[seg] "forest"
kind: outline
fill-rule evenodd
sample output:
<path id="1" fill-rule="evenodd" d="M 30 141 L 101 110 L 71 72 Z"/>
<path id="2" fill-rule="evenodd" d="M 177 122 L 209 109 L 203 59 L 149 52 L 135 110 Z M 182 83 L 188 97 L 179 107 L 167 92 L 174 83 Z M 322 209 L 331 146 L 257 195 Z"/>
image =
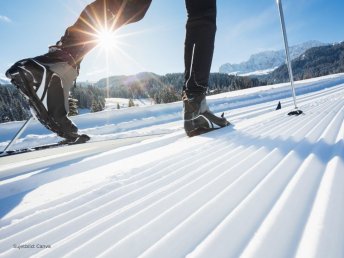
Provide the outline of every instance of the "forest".
<path id="1" fill-rule="evenodd" d="M 148 98 L 152 99 L 155 104 L 168 103 L 177 101 L 181 99 L 184 77 L 184 73 L 173 73 L 162 76 L 151 73 L 142 73 L 132 76 L 114 76 L 103 79 L 94 84 L 77 84 L 71 89 L 69 102 L 70 104 L 70 111 L 69 115 L 78 115 L 78 108 L 88 109 L 92 112 L 97 112 L 103 110 L 105 106 L 105 99 L 107 96 L 111 98 L 127 98 L 129 102 L 133 99 Z M 0 122 L 18 121 L 27 119 L 30 115 L 28 103 L 13 85 L 0 85 Z M 243 77 L 218 73 L 211 73 L 209 80 L 209 84 L 208 95 L 248 88 L 262 85 L 260 81 L 255 78 Z"/>

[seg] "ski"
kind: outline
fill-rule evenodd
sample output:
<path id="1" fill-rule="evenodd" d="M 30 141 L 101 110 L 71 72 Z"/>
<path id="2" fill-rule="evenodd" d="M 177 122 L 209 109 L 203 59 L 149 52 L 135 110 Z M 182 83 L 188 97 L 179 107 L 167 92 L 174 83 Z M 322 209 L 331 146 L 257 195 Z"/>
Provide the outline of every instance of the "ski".
<path id="1" fill-rule="evenodd" d="M 50 149 L 55 148 L 66 146 L 81 144 L 88 143 L 90 139 L 90 137 L 89 136 L 85 134 L 81 134 L 78 138 L 73 141 L 63 140 L 59 142 L 55 143 L 39 145 L 37 146 L 11 150 L 3 150 L 0 154 L 0 158 L 3 157 L 15 155 L 22 154 L 35 151 Z M 220 129 L 233 126 L 233 124 L 228 122 L 227 126 L 222 127 L 204 128 L 200 128 L 193 131 L 188 134 L 188 137 L 193 137 L 206 134 Z M 146 134 L 142 135 L 125 137 L 120 137 L 113 140 L 119 140 L 135 138 L 139 138 L 152 137 L 161 136 L 169 134 L 169 133 L 155 133 L 151 134 Z M 92 143 L 104 141 L 102 140 L 98 141 L 92 141 Z"/>
<path id="2" fill-rule="evenodd" d="M 81 134 L 75 141 L 71 141 L 65 140 L 55 143 L 40 145 L 32 147 L 25 148 L 12 150 L 7 151 L 7 150 L 0 152 L 0 157 L 4 157 L 12 155 L 21 154 L 34 151 L 42 150 L 59 147 L 71 145 L 82 144 L 87 142 L 91 139 L 90 138 L 88 135 L 84 134 Z"/>
<path id="3" fill-rule="evenodd" d="M 94 143 L 106 141 L 108 140 L 97 140 L 89 141 L 90 137 L 85 134 L 83 134 L 74 141 L 73 142 L 65 140 L 55 143 L 39 145 L 37 146 L 19 149 L 15 149 L 10 151 L 4 151 L 0 152 L 0 158 L 14 155 L 37 151 L 42 150 L 57 148 L 67 146 L 87 143 Z M 140 138 L 155 137 L 162 136 L 170 134 L 170 132 L 165 132 L 163 133 L 158 133 L 146 134 L 134 136 L 131 136 L 119 137 L 112 140 L 120 140 L 129 139 Z"/>

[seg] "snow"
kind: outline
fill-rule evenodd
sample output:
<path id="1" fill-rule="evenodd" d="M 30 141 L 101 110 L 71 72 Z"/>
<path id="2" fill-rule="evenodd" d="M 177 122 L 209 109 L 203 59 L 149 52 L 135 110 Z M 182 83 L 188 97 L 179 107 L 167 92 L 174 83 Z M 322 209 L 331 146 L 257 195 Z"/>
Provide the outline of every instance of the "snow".
<path id="1" fill-rule="evenodd" d="M 188 138 L 183 131 L 181 116 L 181 103 L 137 107 L 82 115 L 73 118 L 83 132 L 92 134 L 92 143 L 47 150 L 0 158 L 0 254 L 5 257 L 246 257 L 344 257 L 344 190 L 342 186 L 344 179 L 344 73 L 305 81 L 297 82 L 298 106 L 306 114 L 297 117 L 285 115 L 294 107 L 288 84 L 261 87 L 209 96 L 208 101 L 212 110 L 223 113 L 234 125 L 198 137 Z M 32 145 L 59 140 L 34 122 L 16 146 Z M 1 146 L 4 146 L 21 122 L 1 124 Z M 274 110 L 279 100 L 282 104 L 282 110 Z"/>
<path id="2" fill-rule="evenodd" d="M 280 50 L 276 51 L 268 50 L 250 56 L 249 60 L 242 62 L 238 64 L 233 64 L 227 63 L 221 66 L 218 70 L 222 73 L 234 74 L 239 75 L 245 75 L 247 76 L 252 75 L 267 74 L 271 72 L 276 68 L 285 63 L 285 50 Z M 291 59 L 297 58 L 307 50 L 313 47 L 327 45 L 318 41 L 308 41 L 301 44 L 295 45 L 290 47 L 290 53 Z"/>
<path id="3" fill-rule="evenodd" d="M 113 110 L 117 110 L 119 104 L 119 109 L 128 108 L 129 103 L 129 99 L 125 98 L 105 98 L 105 106 L 104 110 L 108 111 Z M 141 98 L 139 99 L 133 99 L 134 106 L 140 107 L 143 106 L 149 106 L 154 104 L 154 100 L 147 98 Z M 84 109 L 79 108 L 79 115 L 86 114 L 91 112 L 91 110 L 89 109 L 84 108 Z"/>
<path id="4" fill-rule="evenodd" d="M 262 70 L 259 70 L 252 72 L 240 74 L 242 76 L 246 76 L 261 75 L 266 75 L 272 72 L 279 67 L 275 67 L 271 68 Z"/>
<path id="5" fill-rule="evenodd" d="M 105 98 L 106 102 L 105 109 L 117 109 L 118 107 L 119 104 L 120 108 L 127 108 L 129 103 L 129 99 L 125 98 Z M 140 99 L 133 99 L 134 105 L 137 106 L 143 106 L 152 105 L 154 104 L 154 100 L 147 98 L 142 98 Z"/>
<path id="6" fill-rule="evenodd" d="M 9 78 L 8 80 L 6 77 L 4 77 L 0 76 L 0 85 L 3 84 L 10 84 Z"/>

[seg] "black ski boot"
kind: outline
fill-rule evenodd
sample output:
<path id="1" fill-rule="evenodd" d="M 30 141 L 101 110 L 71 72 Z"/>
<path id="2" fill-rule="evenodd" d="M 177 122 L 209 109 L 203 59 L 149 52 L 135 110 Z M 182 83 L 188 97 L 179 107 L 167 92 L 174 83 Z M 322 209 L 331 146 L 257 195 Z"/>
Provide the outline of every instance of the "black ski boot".
<path id="1" fill-rule="evenodd" d="M 68 98 L 70 89 L 78 74 L 77 67 L 72 57 L 66 52 L 54 47 L 47 54 L 32 58 L 24 59 L 15 63 L 5 74 L 17 88 L 24 94 L 37 118 L 45 127 L 54 132 L 61 137 L 66 138 L 67 141 L 74 142 L 80 138 L 77 127 L 67 116 L 69 109 Z"/>
<path id="2" fill-rule="evenodd" d="M 198 135 L 223 127 L 228 126 L 230 123 L 225 119 L 224 114 L 220 117 L 215 115 L 210 111 L 208 106 L 206 102 L 206 97 L 205 93 L 188 93 L 184 91 L 182 97 L 184 109 L 184 127 L 186 134 L 190 137 Z"/>

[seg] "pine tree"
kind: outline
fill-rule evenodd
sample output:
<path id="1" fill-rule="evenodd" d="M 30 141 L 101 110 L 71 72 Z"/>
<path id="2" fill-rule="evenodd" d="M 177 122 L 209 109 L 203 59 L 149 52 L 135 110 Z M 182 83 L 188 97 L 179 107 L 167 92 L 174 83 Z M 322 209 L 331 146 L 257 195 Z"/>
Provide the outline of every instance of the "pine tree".
<path id="1" fill-rule="evenodd" d="M 95 98 L 92 102 L 92 104 L 90 110 L 92 112 L 98 112 L 98 103 L 96 99 Z"/>
<path id="2" fill-rule="evenodd" d="M 99 98 L 95 98 L 92 100 L 91 111 L 92 112 L 98 112 L 103 110 L 104 108 L 104 104 Z"/>
<path id="3" fill-rule="evenodd" d="M 78 113 L 78 100 L 71 97 L 67 100 L 69 100 L 69 111 L 68 115 L 71 116 L 73 116 L 78 115 L 79 111 Z"/>
<path id="4" fill-rule="evenodd" d="M 132 98 L 129 99 L 128 107 L 132 107 L 135 106 L 134 102 Z"/>

